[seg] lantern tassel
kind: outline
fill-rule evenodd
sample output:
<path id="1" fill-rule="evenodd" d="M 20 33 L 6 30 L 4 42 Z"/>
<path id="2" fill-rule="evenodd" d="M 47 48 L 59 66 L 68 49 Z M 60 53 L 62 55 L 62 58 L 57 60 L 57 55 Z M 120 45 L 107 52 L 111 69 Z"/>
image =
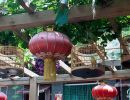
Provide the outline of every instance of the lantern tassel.
<path id="1" fill-rule="evenodd" d="M 55 59 L 51 58 L 46 58 L 44 61 L 44 80 L 51 81 L 55 81 L 56 79 L 56 63 Z"/>

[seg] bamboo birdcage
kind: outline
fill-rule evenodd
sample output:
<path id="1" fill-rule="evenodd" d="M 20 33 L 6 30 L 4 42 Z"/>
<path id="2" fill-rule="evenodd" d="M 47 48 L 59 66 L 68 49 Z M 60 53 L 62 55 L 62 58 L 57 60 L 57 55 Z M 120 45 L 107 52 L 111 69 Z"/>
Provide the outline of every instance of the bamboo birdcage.
<path id="1" fill-rule="evenodd" d="M 2 73 L 1 78 L 3 74 L 5 79 L 6 78 L 12 76 L 17 76 L 22 75 L 23 71 L 24 63 L 24 54 L 22 49 L 12 46 L 0 46 L 0 73 L 1 75 Z"/>
<path id="2" fill-rule="evenodd" d="M 122 51 L 121 61 L 123 68 L 130 68 L 130 35 L 126 35 L 128 36 L 122 36 L 120 40 L 121 47 Z"/>
<path id="3" fill-rule="evenodd" d="M 94 43 L 92 44 L 86 44 L 78 45 L 73 47 L 71 53 L 71 61 L 72 75 L 79 77 L 87 78 L 90 77 L 97 77 L 103 75 L 105 73 L 105 69 L 103 64 L 102 63 L 104 62 L 105 58 L 103 51 L 103 49 L 102 49 Z"/>

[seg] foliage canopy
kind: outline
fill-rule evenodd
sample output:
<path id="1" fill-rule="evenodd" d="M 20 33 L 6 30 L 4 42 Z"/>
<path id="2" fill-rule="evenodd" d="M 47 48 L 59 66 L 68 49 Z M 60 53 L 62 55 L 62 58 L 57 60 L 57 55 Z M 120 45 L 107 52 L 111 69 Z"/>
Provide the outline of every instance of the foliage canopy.
<path id="1" fill-rule="evenodd" d="M 92 0 L 67 0 L 68 4 L 64 4 L 66 5 L 64 7 L 63 4 L 60 3 L 60 0 L 24 0 L 27 4 L 28 2 L 30 6 L 36 10 L 34 11 L 52 10 L 56 11 L 57 15 L 56 21 L 56 25 L 53 26 L 55 31 L 59 31 L 62 32 L 68 36 L 74 44 L 81 43 L 88 43 L 93 41 L 97 41 L 100 38 L 102 38 L 102 44 L 105 45 L 105 44 L 108 40 L 110 41 L 120 36 L 121 32 L 122 31 L 117 32 L 113 34 L 111 24 L 108 19 L 104 19 L 96 20 L 85 22 L 75 23 L 73 24 L 67 23 L 67 18 L 69 10 L 72 6 L 79 5 L 90 5 L 92 4 Z M 47 30 L 45 26 L 40 26 L 42 27 L 38 27 L 26 29 L 22 29 L 22 34 L 16 32 L 10 31 L 12 30 L 8 31 L 0 32 L 1 33 L 0 40 L 0 44 L 1 44 L 8 45 L 6 44 L 18 46 L 24 48 L 28 48 L 28 42 L 31 37 L 39 32 Z M 6 2 L 1 2 L 0 5 L 2 7 L 1 11 L 3 11 L 3 15 L 7 16 L 8 15 L 17 14 L 26 12 L 19 4 L 21 0 L 2 0 Z M 115 18 L 116 21 L 119 27 L 119 30 L 122 30 L 122 28 L 127 26 L 128 24 L 129 17 L 127 16 L 123 17 L 119 17 Z M 103 7 L 108 6 L 112 3 L 113 0 L 106 0 L 108 2 L 103 2 L 104 0 L 96 0 L 96 5 L 101 6 Z"/>

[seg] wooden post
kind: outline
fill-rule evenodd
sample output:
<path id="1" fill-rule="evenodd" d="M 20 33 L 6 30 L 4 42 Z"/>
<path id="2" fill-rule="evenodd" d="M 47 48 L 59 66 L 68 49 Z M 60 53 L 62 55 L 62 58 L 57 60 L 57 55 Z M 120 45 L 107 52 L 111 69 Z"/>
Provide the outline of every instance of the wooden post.
<path id="1" fill-rule="evenodd" d="M 39 75 L 30 70 L 25 67 L 24 68 L 24 73 L 30 77 L 33 78 L 34 77 L 38 77 Z"/>
<path id="2" fill-rule="evenodd" d="M 38 85 L 36 79 L 36 77 L 32 77 L 34 78 L 30 78 L 30 87 L 29 96 L 29 100 L 38 100 Z"/>

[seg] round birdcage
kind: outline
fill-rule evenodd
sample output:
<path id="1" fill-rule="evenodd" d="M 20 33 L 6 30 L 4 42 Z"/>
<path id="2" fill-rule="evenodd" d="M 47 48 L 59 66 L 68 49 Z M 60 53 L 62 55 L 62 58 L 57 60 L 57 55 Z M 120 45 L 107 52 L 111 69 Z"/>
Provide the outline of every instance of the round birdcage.
<path id="1" fill-rule="evenodd" d="M 130 35 L 126 35 L 128 36 L 124 36 L 122 37 L 120 42 L 122 51 L 121 61 L 123 68 L 130 68 Z"/>
<path id="2" fill-rule="evenodd" d="M 11 46 L 0 46 L 0 72 L 2 79 L 3 77 L 6 78 L 12 76 L 19 76 L 23 74 L 24 60 L 24 54 L 23 50 L 17 47 Z"/>
<path id="3" fill-rule="evenodd" d="M 71 61 L 72 75 L 79 77 L 87 78 L 90 77 L 97 77 L 103 75 L 105 73 L 105 69 L 103 63 L 105 59 L 104 52 L 103 54 L 104 50 L 100 47 L 98 46 L 94 43 L 92 44 L 87 44 L 77 45 L 72 48 L 71 57 Z"/>

